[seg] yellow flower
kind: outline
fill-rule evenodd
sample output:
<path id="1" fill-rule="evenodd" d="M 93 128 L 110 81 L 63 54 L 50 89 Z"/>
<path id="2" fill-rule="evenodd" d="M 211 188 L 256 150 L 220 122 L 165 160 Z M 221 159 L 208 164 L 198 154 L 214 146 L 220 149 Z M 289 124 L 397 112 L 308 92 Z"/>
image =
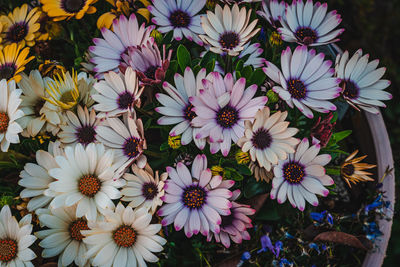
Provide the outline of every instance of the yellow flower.
<path id="1" fill-rule="evenodd" d="M 21 79 L 21 76 L 18 74 L 25 69 L 25 65 L 35 57 L 33 56 L 27 58 L 29 51 L 29 47 L 25 47 L 25 48 L 21 50 L 22 46 L 15 43 L 3 47 L 0 51 L 0 80 L 5 79 L 8 81 L 14 80 L 18 83 Z"/>
<path id="2" fill-rule="evenodd" d="M 240 149 L 235 155 L 236 162 L 239 164 L 248 164 L 250 161 L 250 156 L 248 152 L 242 152 Z"/>
<path id="3" fill-rule="evenodd" d="M 57 75 L 61 75 L 66 71 L 65 67 L 59 64 L 58 62 L 49 60 L 45 60 L 45 62 L 41 64 L 40 63 L 39 70 L 42 76 L 46 76 L 52 78 Z"/>
<path id="4" fill-rule="evenodd" d="M 177 136 L 168 136 L 168 145 L 173 149 L 179 149 L 177 148 L 181 147 L 181 136 L 179 135 Z"/>
<path id="5" fill-rule="evenodd" d="M 58 21 L 75 17 L 76 19 L 80 19 L 86 14 L 92 14 L 96 12 L 96 8 L 94 6 L 90 6 L 98 0 L 40 0 L 43 5 L 43 10 L 47 13 L 49 17 L 53 17 L 54 21 Z"/>
<path id="6" fill-rule="evenodd" d="M 282 45 L 282 40 L 280 34 L 276 32 L 272 32 L 272 33 L 269 39 L 270 44 L 274 46 L 278 46 Z"/>
<path id="7" fill-rule="evenodd" d="M 215 7 L 218 1 L 219 2 L 218 0 L 207 0 L 206 3 L 206 7 L 211 10 L 213 10 Z"/>
<path id="8" fill-rule="evenodd" d="M 31 139 L 36 140 L 36 139 L 38 140 L 40 144 L 42 144 L 46 141 L 44 140 L 48 140 L 52 138 L 50 136 L 46 134 L 41 134 L 43 135 L 38 135 L 35 137 Z"/>
<path id="9" fill-rule="evenodd" d="M 224 168 L 218 165 L 215 165 L 211 167 L 212 176 L 219 176 L 224 177 L 225 173 L 225 172 Z"/>
<path id="10" fill-rule="evenodd" d="M 359 182 L 371 181 L 375 180 L 367 175 L 372 175 L 372 173 L 367 172 L 364 170 L 369 169 L 376 167 L 376 165 L 374 165 L 366 163 L 360 163 L 361 161 L 367 157 L 367 155 L 361 157 L 355 158 L 354 159 L 355 155 L 359 152 L 356 149 L 349 157 L 345 159 L 344 163 L 341 166 L 341 175 L 350 188 L 351 188 L 351 183 L 355 184 Z"/>

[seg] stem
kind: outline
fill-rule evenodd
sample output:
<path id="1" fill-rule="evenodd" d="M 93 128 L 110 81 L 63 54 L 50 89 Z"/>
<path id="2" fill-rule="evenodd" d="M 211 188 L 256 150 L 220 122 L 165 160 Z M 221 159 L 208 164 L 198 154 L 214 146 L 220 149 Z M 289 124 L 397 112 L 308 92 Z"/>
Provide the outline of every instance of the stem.
<path id="1" fill-rule="evenodd" d="M 142 152 L 146 155 L 158 158 L 164 158 L 164 155 L 160 153 L 155 152 L 148 150 L 144 150 L 144 152 Z"/>
<path id="2" fill-rule="evenodd" d="M 225 73 L 232 73 L 233 71 L 232 57 L 231 56 L 227 54 L 225 57 Z"/>

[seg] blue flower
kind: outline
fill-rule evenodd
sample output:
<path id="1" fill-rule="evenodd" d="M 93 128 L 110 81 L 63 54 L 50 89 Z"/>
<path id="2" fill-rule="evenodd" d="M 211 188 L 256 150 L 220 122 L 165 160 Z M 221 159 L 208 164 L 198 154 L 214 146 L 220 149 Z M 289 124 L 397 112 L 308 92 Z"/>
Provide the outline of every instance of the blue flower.
<path id="1" fill-rule="evenodd" d="M 273 252 L 274 250 L 274 248 L 270 239 L 268 235 L 265 235 L 260 238 L 262 248 L 256 252 L 259 253 L 268 251 L 268 249 Z"/>
<path id="2" fill-rule="evenodd" d="M 320 250 L 318 245 L 315 243 L 310 243 L 309 246 L 310 248 L 315 250 L 319 253 L 317 254 L 320 254 Z"/>
<path id="3" fill-rule="evenodd" d="M 279 263 L 279 267 L 292 266 L 293 264 L 293 263 L 285 258 L 282 258 Z"/>
<path id="4" fill-rule="evenodd" d="M 251 257 L 251 256 L 250 252 L 247 251 L 243 253 L 241 257 L 241 260 L 246 261 L 250 259 Z"/>
<path id="5" fill-rule="evenodd" d="M 313 220 L 318 222 L 322 222 L 325 216 L 326 212 L 327 211 L 324 211 L 320 213 L 316 212 L 311 212 L 310 215 Z"/>
<path id="6" fill-rule="evenodd" d="M 273 254 L 274 252 L 275 257 L 278 258 L 279 258 L 280 251 L 283 249 L 283 243 L 281 241 L 277 241 L 275 244 Z"/>

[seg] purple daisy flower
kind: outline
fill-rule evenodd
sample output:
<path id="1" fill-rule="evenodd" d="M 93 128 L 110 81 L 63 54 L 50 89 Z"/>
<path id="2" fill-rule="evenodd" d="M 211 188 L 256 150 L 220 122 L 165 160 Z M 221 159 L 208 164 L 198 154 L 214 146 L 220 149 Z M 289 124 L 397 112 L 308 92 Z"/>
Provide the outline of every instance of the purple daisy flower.
<path id="1" fill-rule="evenodd" d="M 285 10 L 287 5 L 284 1 L 278 2 L 278 0 L 266 0 L 262 2 L 262 11 L 257 11 L 257 14 L 265 19 L 275 28 L 277 28 L 280 24 L 280 18 L 285 19 L 284 14 L 285 16 Z"/>
<path id="2" fill-rule="evenodd" d="M 209 137 L 211 154 L 217 153 L 220 149 L 224 157 L 228 155 L 232 141 L 236 143 L 244 134 L 244 124 L 245 120 L 253 121 L 256 113 L 259 109 L 263 108 L 268 100 L 266 96 L 253 98 L 257 90 L 257 85 L 251 85 L 245 91 L 246 79 L 242 78 L 235 82 L 231 73 L 228 73 L 224 78 L 217 72 L 213 72 L 211 76 L 210 80 L 203 79 L 204 90 L 199 90 L 199 95 L 191 97 L 189 99 L 197 116 L 192 121 L 192 125 L 200 128 L 195 138 L 202 138 Z"/>

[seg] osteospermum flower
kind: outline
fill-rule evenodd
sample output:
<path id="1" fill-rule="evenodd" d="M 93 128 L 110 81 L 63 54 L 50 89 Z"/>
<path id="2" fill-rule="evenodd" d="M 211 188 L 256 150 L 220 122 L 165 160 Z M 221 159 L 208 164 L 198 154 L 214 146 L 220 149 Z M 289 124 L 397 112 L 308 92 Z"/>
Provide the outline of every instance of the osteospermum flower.
<path id="1" fill-rule="evenodd" d="M 257 89 L 257 85 L 251 85 L 245 91 L 246 79 L 241 77 L 238 81 L 234 82 L 232 74 L 228 73 L 224 78 L 217 72 L 212 73 L 213 81 L 202 80 L 206 89 L 199 91 L 199 95 L 190 97 L 190 101 L 197 116 L 192 121 L 192 125 L 200 128 L 195 138 L 204 138 L 209 137 L 211 144 L 210 149 L 213 154 L 220 150 L 224 156 L 228 155 L 232 141 L 236 143 L 244 134 L 244 121 L 247 120 L 253 121 L 256 112 L 264 106 L 269 98 L 265 97 L 259 97 L 253 98 Z"/>
<path id="2" fill-rule="evenodd" d="M 251 65 L 255 68 L 259 68 L 263 66 L 264 64 L 265 59 L 262 57 L 260 57 L 262 54 L 264 50 L 260 47 L 260 43 L 256 43 L 252 44 L 248 43 L 247 44 L 243 46 L 243 49 L 238 56 L 238 58 L 244 58 L 246 59 L 243 64 L 243 66 L 247 66 Z"/>
<path id="3" fill-rule="evenodd" d="M 272 181 L 272 189 L 270 193 L 271 199 L 277 199 L 279 203 L 284 203 L 288 198 L 293 207 L 297 207 L 299 210 L 303 211 L 305 207 L 305 200 L 314 206 L 318 206 L 318 199 L 315 195 L 327 196 L 330 191 L 323 186 L 331 185 L 334 183 L 333 179 L 324 173 L 326 173 L 324 166 L 330 162 L 331 156 L 327 154 L 318 155 L 320 149 L 320 145 L 316 144 L 310 147 L 307 138 L 304 138 L 297 148 L 295 153 L 289 155 L 288 159 L 283 161 L 279 161 L 278 165 L 274 167 L 274 173 L 275 177 Z"/>
<path id="4" fill-rule="evenodd" d="M 309 46 L 316 46 L 323 45 L 335 42 L 339 40 L 337 37 L 343 33 L 344 29 L 333 30 L 339 25 L 342 20 L 340 15 L 334 10 L 327 13 L 327 4 L 318 2 L 314 4 L 312 0 L 307 0 L 305 4 L 304 4 L 303 0 L 296 0 L 291 5 L 286 6 L 285 18 L 281 17 L 280 21 L 282 25 L 278 30 L 283 40 L 289 42 L 295 42 Z"/>
<path id="5" fill-rule="evenodd" d="M 331 66 L 332 62 L 329 60 L 324 60 L 325 55 L 322 53 L 316 54 L 315 49 L 308 50 L 306 46 L 298 46 L 293 53 L 289 47 L 281 53 L 281 65 L 282 71 L 278 69 L 275 65 L 267 61 L 266 62 L 267 67 L 263 69 L 267 76 L 274 81 L 277 85 L 273 87 L 273 91 L 279 94 L 279 97 L 284 100 L 292 108 L 295 106 L 305 115 L 309 118 L 313 118 L 313 113 L 311 109 L 321 112 L 327 113 L 336 110 L 336 106 L 328 101 L 339 96 L 341 91 L 339 86 L 340 79 L 333 78 L 334 70 Z"/>
<path id="6" fill-rule="evenodd" d="M 106 150 L 102 144 L 90 144 L 85 148 L 80 144 L 73 146 L 67 146 L 65 149 L 65 156 L 59 156 L 55 158 L 59 168 L 49 169 L 49 174 L 57 180 L 49 184 L 49 189 L 55 192 L 55 196 L 50 205 L 51 208 L 58 208 L 64 206 L 71 206 L 77 203 L 76 216 L 81 217 L 85 216 L 89 220 L 96 220 L 99 211 L 106 209 L 114 209 L 114 205 L 111 199 L 118 199 L 122 196 L 117 188 L 122 187 L 125 183 L 123 179 L 118 179 L 116 171 L 120 166 L 115 158 L 113 150 Z"/>
<path id="7" fill-rule="evenodd" d="M 336 77 L 341 79 L 342 94 L 343 98 L 357 110 L 362 109 L 368 112 L 375 113 L 375 114 L 379 113 L 379 107 L 387 107 L 382 101 L 392 99 L 392 95 L 390 93 L 383 91 L 386 88 L 392 83 L 388 80 L 381 79 L 387 69 L 383 67 L 377 69 L 380 60 L 375 60 L 368 62 L 369 58 L 369 54 L 362 56 L 362 51 L 360 48 L 350 59 L 348 51 L 345 51 L 342 55 L 338 55 L 336 59 Z"/>
<path id="8" fill-rule="evenodd" d="M 19 74 L 25 69 L 25 65 L 32 60 L 35 56 L 27 57 L 29 53 L 29 48 L 27 47 L 24 48 L 20 45 L 14 44 L 7 45 L 0 50 L 0 80 L 4 79 L 8 80 L 14 80 L 19 83 L 21 77 Z"/>
<path id="9" fill-rule="evenodd" d="M 89 222 L 89 226 L 91 230 L 81 231 L 87 237 L 82 240 L 90 247 L 86 255 L 91 258 L 91 264 L 94 266 L 147 266 L 145 262 L 157 262 L 159 258 L 152 253 L 163 251 L 162 250 L 167 241 L 157 234 L 161 229 L 161 224 L 150 224 L 153 216 L 147 212 L 145 208 L 139 208 L 134 210 L 129 206 L 125 208 L 120 202 L 116 207 L 115 212 L 107 211 L 104 222 Z"/>
<path id="10" fill-rule="evenodd" d="M 67 120 L 66 125 L 61 125 L 61 130 L 58 134 L 59 139 L 62 143 L 67 144 L 75 144 L 79 143 L 85 146 L 91 143 L 96 143 L 96 128 L 100 123 L 100 119 L 96 118 L 96 114 L 94 108 L 89 112 L 86 106 L 83 108 L 79 105 L 77 109 L 77 115 L 71 111 L 66 111 L 66 118 Z"/>
<path id="11" fill-rule="evenodd" d="M 152 0 L 153 5 L 147 7 L 154 17 L 152 20 L 153 23 L 159 26 L 158 31 L 165 33 L 173 31 L 174 40 L 181 41 L 183 36 L 184 36 L 191 41 L 194 41 L 200 45 L 203 45 L 202 41 L 199 39 L 198 34 L 203 34 L 204 32 L 200 25 L 200 15 L 196 14 L 206 5 L 206 0 L 192 0 L 178 1 L 180 0 L 162 1 Z"/>
<path id="12" fill-rule="evenodd" d="M 35 40 L 37 36 L 40 25 L 38 21 L 41 15 L 39 8 L 33 8 L 28 13 L 28 5 L 24 3 L 21 7 L 17 7 L 11 12 L 7 15 L 0 16 L 0 23 L 3 23 L 3 31 L 2 35 L 3 39 L 6 44 L 11 43 L 15 43 L 24 47 L 25 45 L 32 46 L 35 44 Z"/>
<path id="13" fill-rule="evenodd" d="M 258 111 L 255 116 L 254 122 L 248 121 L 245 122 L 245 135 L 238 140 L 238 144 L 244 153 L 249 151 L 252 161 L 257 161 L 261 167 L 265 167 L 267 171 L 271 171 L 271 166 L 278 164 L 278 160 L 286 160 L 288 156 L 288 153 L 295 153 L 295 146 L 301 141 L 293 137 L 298 132 L 298 128 L 288 128 L 290 123 L 285 120 L 288 114 L 286 110 L 285 112 L 278 111 L 271 115 L 268 107 L 265 108 Z"/>
<path id="14" fill-rule="evenodd" d="M 95 64 L 93 71 L 97 73 L 96 76 L 98 78 L 103 76 L 106 72 L 110 71 L 119 72 L 118 66 L 123 62 L 122 55 L 127 52 L 129 47 L 136 47 L 146 43 L 149 41 L 153 43 L 154 39 L 149 36 L 154 27 L 153 26 L 145 27 L 144 23 L 139 27 L 135 14 L 131 14 L 128 20 L 125 16 L 121 15 L 118 19 L 114 20 L 113 25 L 113 31 L 103 27 L 101 31 L 104 39 L 100 38 L 94 38 L 93 41 L 95 45 L 90 47 L 89 50 L 94 56 L 90 59 L 93 64 Z"/>
<path id="15" fill-rule="evenodd" d="M 5 79 L 0 80 L 0 143 L 1 151 L 7 152 L 9 147 L 11 143 L 16 144 L 20 142 L 18 134 L 23 130 L 16 120 L 20 118 L 24 115 L 23 111 L 19 109 L 19 106 L 22 101 L 20 98 L 22 92 L 20 89 L 16 89 L 15 81 L 11 81 L 7 83 Z"/>
<path id="16" fill-rule="evenodd" d="M 86 14 L 92 14 L 96 12 L 96 8 L 91 5 L 98 1 L 96 0 L 39 0 L 43 5 L 42 10 L 46 12 L 48 16 L 53 18 L 56 21 L 73 18 L 80 19 Z"/>
<path id="17" fill-rule="evenodd" d="M 181 141 L 182 145 L 187 145 L 193 140 L 200 149 L 204 148 L 206 141 L 205 139 L 196 139 L 195 137 L 198 132 L 198 128 L 194 128 L 191 123 L 196 114 L 193 110 L 193 105 L 189 102 L 189 98 L 198 95 L 199 90 L 203 88 L 202 81 L 206 76 L 206 71 L 203 67 L 198 73 L 195 78 L 193 71 L 187 66 L 183 76 L 177 73 L 174 75 L 175 87 L 167 82 L 163 82 L 163 88 L 169 95 L 158 93 L 156 94 L 156 98 L 163 106 L 154 109 L 159 113 L 164 115 L 158 120 L 158 124 L 163 125 L 177 125 L 172 128 L 169 134 L 171 136 L 181 135 Z"/>
<path id="18" fill-rule="evenodd" d="M 220 187 L 222 180 L 222 176 L 212 176 L 211 169 L 205 169 L 207 164 L 204 159 L 206 155 L 198 155 L 195 159 L 192 165 L 192 172 L 181 162 L 177 163 L 176 169 L 171 167 L 166 168 L 170 178 L 166 182 L 164 188 L 166 193 L 163 198 L 164 204 L 159 210 L 157 214 L 164 217 L 161 223 L 165 226 L 174 223 L 176 232 L 183 228 L 187 237 L 189 237 L 200 232 L 206 236 L 210 230 L 215 233 L 220 233 L 221 215 L 229 215 L 231 206 L 229 199 L 232 195 L 231 191 L 224 187 Z M 229 183 L 233 185 L 234 181 L 227 180 L 223 183 Z"/>
<path id="19" fill-rule="evenodd" d="M 215 8 L 215 13 L 207 10 L 207 16 L 201 16 L 201 25 L 206 35 L 198 35 L 203 41 L 211 46 L 210 50 L 215 53 L 220 54 L 225 52 L 232 56 L 238 55 L 243 49 L 243 47 L 260 29 L 254 29 L 257 24 L 258 20 L 256 19 L 249 24 L 251 11 L 247 12 L 245 6 L 240 9 L 237 4 L 234 4 L 231 10 L 228 5 L 224 5 L 224 10 L 219 4 Z"/>
<path id="20" fill-rule="evenodd" d="M 36 212 L 41 225 L 47 227 L 48 229 L 37 231 L 35 234 L 38 238 L 43 240 L 38 244 L 43 248 L 42 257 L 47 258 L 58 256 L 58 266 L 68 266 L 73 263 L 80 267 L 88 266 L 88 260 L 85 255 L 88 249 L 86 244 L 82 241 L 84 237 L 80 231 L 89 230 L 88 224 L 85 218 L 76 216 L 77 205 L 69 207 L 63 206 L 56 209 L 38 209 Z"/>
<path id="21" fill-rule="evenodd" d="M 36 237 L 31 234 L 33 227 L 31 223 L 32 218 L 31 214 L 26 215 L 18 222 L 14 216 L 12 216 L 9 206 L 7 205 L 2 207 L 0 214 L 0 253 L 0 266 L 33 266 L 31 262 L 36 256 L 34 252 L 29 247 L 36 241 Z"/>
<path id="22" fill-rule="evenodd" d="M 125 173 L 123 177 L 127 182 L 121 191 L 123 197 L 121 200 L 129 202 L 129 206 L 132 206 L 134 208 L 138 208 L 143 207 L 153 215 L 159 205 L 160 207 L 163 202 L 161 198 L 164 194 L 164 183 L 168 176 L 169 175 L 165 172 L 159 175 L 157 170 L 155 174 L 148 164 L 144 169 L 139 169 L 136 164 L 132 165 L 132 170 L 133 174 L 129 173 Z"/>
<path id="23" fill-rule="evenodd" d="M 275 28 L 279 27 L 280 25 L 280 19 L 285 19 L 285 12 L 286 6 L 287 4 L 283 1 L 278 2 L 278 0 L 265 0 L 263 1 L 262 2 L 262 10 L 258 11 L 257 12 L 258 15 L 262 17 L 266 20 Z"/>
<path id="24" fill-rule="evenodd" d="M 358 152 L 358 150 L 356 150 L 347 157 L 341 166 L 341 176 L 345 181 L 351 189 L 351 183 L 354 184 L 361 182 L 370 181 L 374 181 L 374 179 L 368 176 L 373 174 L 369 172 L 367 172 L 365 170 L 374 168 L 377 165 L 374 165 L 366 163 L 362 163 L 360 162 L 368 156 L 366 155 L 355 158 Z"/>

